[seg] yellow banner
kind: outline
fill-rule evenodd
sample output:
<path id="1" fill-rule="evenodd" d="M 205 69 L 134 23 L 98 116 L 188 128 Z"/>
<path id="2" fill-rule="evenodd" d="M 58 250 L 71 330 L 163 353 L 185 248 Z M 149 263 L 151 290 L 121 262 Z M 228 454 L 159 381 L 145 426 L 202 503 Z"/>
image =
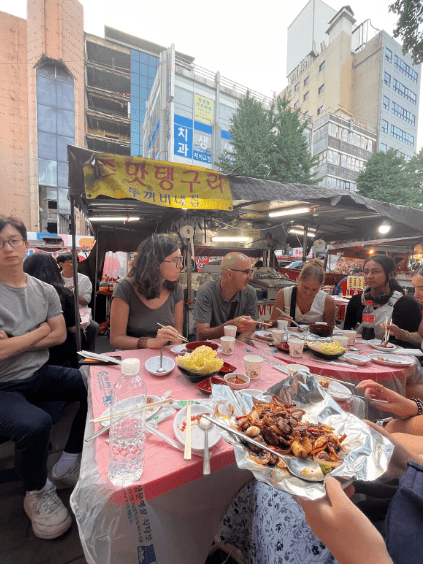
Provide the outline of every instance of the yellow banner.
<path id="1" fill-rule="evenodd" d="M 194 121 L 195 120 L 209 125 L 213 125 L 214 109 L 214 101 L 201 95 L 195 93 Z"/>
<path id="2" fill-rule="evenodd" d="M 233 210 L 233 203 L 228 180 L 226 176 L 208 169 L 176 163 L 103 153 L 99 153 L 96 157 L 96 163 L 94 167 L 89 164 L 84 164 L 84 176 L 86 199 L 94 199 L 102 195 L 117 199 L 131 198 L 148 203 L 171 208 Z"/>

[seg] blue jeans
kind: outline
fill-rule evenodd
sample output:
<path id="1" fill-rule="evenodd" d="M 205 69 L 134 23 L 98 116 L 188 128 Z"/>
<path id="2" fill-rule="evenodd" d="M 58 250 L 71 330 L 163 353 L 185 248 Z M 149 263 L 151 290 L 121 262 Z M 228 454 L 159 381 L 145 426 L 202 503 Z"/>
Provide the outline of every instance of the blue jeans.
<path id="1" fill-rule="evenodd" d="M 82 453 L 83 440 L 87 410 L 87 391 L 79 370 L 55 366 L 50 366 L 46 364 L 30 377 L 22 381 L 18 380 L 0 383 L 0 435 L 7 436 L 16 443 L 16 468 L 21 476 L 27 491 L 38 490 L 45 485 L 47 477 L 47 461 L 50 430 L 52 423 L 51 415 L 36 405 L 41 402 L 52 401 L 79 402 L 79 409 L 74 419 L 65 449 L 69 453 Z"/>

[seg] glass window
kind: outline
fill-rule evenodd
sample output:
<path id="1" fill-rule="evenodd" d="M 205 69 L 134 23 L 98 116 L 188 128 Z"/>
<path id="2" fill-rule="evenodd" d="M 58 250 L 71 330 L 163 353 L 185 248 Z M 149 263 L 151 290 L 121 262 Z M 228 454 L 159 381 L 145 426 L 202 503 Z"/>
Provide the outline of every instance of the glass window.
<path id="1" fill-rule="evenodd" d="M 323 61 L 319 66 L 319 71 L 322 71 L 325 67 L 325 61 Z"/>
<path id="2" fill-rule="evenodd" d="M 392 63 L 392 51 L 390 49 L 386 48 L 385 53 L 385 59 L 390 63 Z"/>
<path id="3" fill-rule="evenodd" d="M 139 67 L 140 69 L 140 74 L 148 77 L 148 70 L 149 68 L 147 64 L 140 63 Z"/>
<path id="4" fill-rule="evenodd" d="M 386 71 L 384 74 L 384 81 L 385 85 L 390 86 L 391 82 L 391 78 L 390 73 L 389 75 Z"/>
<path id="5" fill-rule="evenodd" d="M 342 131 L 342 140 L 346 142 L 349 142 L 349 131 L 345 128 L 343 128 Z"/>
<path id="6" fill-rule="evenodd" d="M 294 109 L 297 109 L 299 106 L 299 101 L 296 101 L 294 105 Z"/>
<path id="7" fill-rule="evenodd" d="M 325 87 L 323 83 L 318 89 L 318 94 L 324 93 L 323 92 Z"/>
<path id="8" fill-rule="evenodd" d="M 139 145 L 140 141 L 140 136 L 139 132 L 131 131 L 131 144 L 134 144 Z"/>
<path id="9" fill-rule="evenodd" d="M 66 82 L 70 84 L 73 84 L 73 80 L 72 76 L 68 74 L 66 70 L 62 67 L 56 66 L 56 80 L 62 81 Z"/>
<path id="10" fill-rule="evenodd" d="M 309 92 L 306 92 L 304 95 L 304 100 L 307 100 L 309 96 Z"/>
<path id="11" fill-rule="evenodd" d="M 139 61 L 139 52 L 135 50 L 131 50 L 131 60 L 138 61 Z"/>
<path id="12" fill-rule="evenodd" d="M 70 136 L 74 137 L 75 133 L 75 119 L 74 112 L 70 111 L 59 109 L 57 111 L 57 132 L 59 135 Z"/>
<path id="13" fill-rule="evenodd" d="M 43 64 L 43 65 L 37 68 L 37 76 L 40 76 L 54 79 L 56 78 L 56 74 L 55 65 L 51 64 Z"/>
<path id="14" fill-rule="evenodd" d="M 139 98 L 140 93 L 140 89 L 139 86 L 138 86 L 131 84 L 131 100 L 133 96 Z"/>
<path id="15" fill-rule="evenodd" d="M 292 95 L 292 90 L 289 90 L 288 95 L 290 98 Z"/>
<path id="16" fill-rule="evenodd" d="M 67 197 L 67 188 L 58 188 L 57 192 L 57 196 L 58 212 L 64 214 L 70 214 L 70 202 Z"/>
<path id="17" fill-rule="evenodd" d="M 153 68 L 157 68 L 159 59 L 157 57 L 150 55 L 148 57 L 148 63 L 149 65 L 155 67 Z"/>
<path id="18" fill-rule="evenodd" d="M 131 57 L 131 73 L 134 73 L 139 74 L 140 70 L 139 62 L 134 60 L 133 61 Z"/>
<path id="19" fill-rule="evenodd" d="M 388 122 L 385 120 L 381 120 L 381 128 L 383 132 L 387 133 L 388 131 Z"/>
<path id="20" fill-rule="evenodd" d="M 139 98 L 132 98 L 131 96 L 131 103 L 130 101 L 131 107 L 131 111 L 140 109 L 139 108 L 139 104 L 140 104 Z"/>
<path id="21" fill-rule="evenodd" d="M 305 86 L 309 83 L 310 79 L 309 75 L 308 78 L 307 76 L 304 80 L 304 86 Z"/>
<path id="22" fill-rule="evenodd" d="M 341 154 L 341 166 L 345 168 L 348 168 L 348 156 L 344 154 Z"/>
<path id="23" fill-rule="evenodd" d="M 131 74 L 131 86 L 134 85 L 140 86 L 140 77 L 143 75 L 136 74 L 132 73 L 134 74 Z M 147 78 L 146 76 L 145 78 Z"/>
<path id="24" fill-rule="evenodd" d="M 415 71 L 401 59 L 399 57 L 395 56 L 395 67 L 411 80 L 416 83 L 418 83 L 418 73 Z"/>
<path id="25" fill-rule="evenodd" d="M 156 75 L 157 71 L 157 69 L 153 66 L 149 66 L 148 73 L 148 75 L 149 77 L 154 79 Z"/>
<path id="26" fill-rule="evenodd" d="M 388 97 L 384 96 L 383 97 L 383 107 L 388 110 L 389 110 L 389 104 L 390 102 Z"/>
<path id="27" fill-rule="evenodd" d="M 39 132 L 38 137 L 38 157 L 49 160 L 57 160 L 56 141 L 56 136 L 49 133 Z"/>
<path id="28" fill-rule="evenodd" d="M 140 87 L 140 99 L 144 99 L 147 100 L 149 94 L 147 88 Z"/>
<path id="29" fill-rule="evenodd" d="M 56 82 L 55 80 L 46 78 L 42 76 L 37 75 L 37 102 L 44 105 L 49 106 L 56 106 L 56 90 L 55 86 Z"/>
<path id="30" fill-rule="evenodd" d="M 57 159 L 58 161 L 67 162 L 67 145 L 73 145 L 75 144 L 74 137 L 71 137 L 57 136 Z"/>
<path id="31" fill-rule="evenodd" d="M 417 97 L 415 93 L 411 90 L 409 89 L 400 82 L 395 79 L 394 79 L 393 83 L 393 87 L 395 91 L 406 99 L 414 104 L 416 104 Z"/>
<path id="32" fill-rule="evenodd" d="M 56 108 L 51 107 L 38 104 L 37 109 L 37 120 L 38 130 L 41 131 L 55 134 L 56 132 L 57 115 Z"/>
<path id="33" fill-rule="evenodd" d="M 323 106 L 322 106 L 320 107 L 319 107 L 317 111 L 317 115 L 320 115 L 323 111 Z"/>
<path id="34" fill-rule="evenodd" d="M 150 79 L 148 79 L 148 77 L 143 75 L 139 75 L 139 85 L 143 87 L 148 88 L 148 84 Z"/>
<path id="35" fill-rule="evenodd" d="M 57 174 L 58 176 L 58 186 L 64 188 L 68 188 L 68 163 L 66 162 L 58 162 Z"/>
<path id="36" fill-rule="evenodd" d="M 74 85 L 63 82 L 56 81 L 57 105 L 57 107 L 62 109 L 69 110 L 73 112 L 75 107 L 74 96 Z"/>
<path id="37" fill-rule="evenodd" d="M 52 160 L 46 160 L 39 158 L 38 161 L 38 180 L 40 185 L 50 186 L 57 187 L 57 162 Z"/>
<path id="38" fill-rule="evenodd" d="M 299 88 L 299 82 L 297 82 L 294 87 L 294 89 L 296 92 Z"/>
<path id="39" fill-rule="evenodd" d="M 140 63 L 144 63 L 144 64 L 148 65 L 148 55 L 144 53 L 140 52 L 139 55 L 139 57 Z"/>

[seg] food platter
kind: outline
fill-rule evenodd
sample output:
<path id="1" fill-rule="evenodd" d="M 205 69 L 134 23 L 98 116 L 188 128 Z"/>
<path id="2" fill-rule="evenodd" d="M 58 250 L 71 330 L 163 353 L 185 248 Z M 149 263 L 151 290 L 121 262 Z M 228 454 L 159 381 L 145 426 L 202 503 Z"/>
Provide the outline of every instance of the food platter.
<path id="1" fill-rule="evenodd" d="M 410 366 L 414 364 L 414 357 L 401 356 L 396 354 L 378 354 L 374 353 L 369 355 L 372 361 L 382 365 L 386 365 L 394 367 L 401 367 Z"/>
<path id="2" fill-rule="evenodd" d="M 362 366 L 367 364 L 371 362 L 371 358 L 367 356 L 365 356 L 355 353 L 348 353 L 344 354 L 343 359 L 347 360 L 350 363 L 358 366 Z"/>
<path id="3" fill-rule="evenodd" d="M 207 414 L 212 415 L 212 410 L 209 408 L 199 404 L 195 405 L 191 405 L 191 419 L 192 423 L 191 428 L 191 445 L 193 450 L 204 450 L 204 431 L 200 428 L 198 424 L 201 414 Z M 185 407 L 177 413 L 174 419 L 173 428 L 175 436 L 182 444 L 185 444 L 186 424 L 186 416 L 187 408 Z M 216 426 L 212 426 L 208 433 L 208 438 L 209 448 L 211 448 L 220 440 L 220 434 Z"/>
<path id="4" fill-rule="evenodd" d="M 333 399 L 338 400 L 347 400 L 351 399 L 352 395 L 352 391 L 342 384 L 333 380 L 329 380 L 329 386 L 325 390 Z"/>
<path id="5" fill-rule="evenodd" d="M 146 419 L 150 419 L 153 416 L 160 410 L 162 406 L 157 406 L 146 410 Z M 147 395 L 147 403 L 154 403 L 160 401 L 160 397 L 153 395 Z M 100 417 L 110 417 L 110 405 L 101 415 Z M 104 420 L 99 423 L 104 427 L 108 427 L 110 424 L 110 420 Z M 127 408 L 131 408 L 130 404 Z"/>
<path id="6" fill-rule="evenodd" d="M 368 344 L 375 349 L 385 353 L 391 351 L 395 350 L 397 347 L 393 344 L 388 342 L 386 346 L 381 346 L 383 342 L 379 339 L 372 339 L 367 341 Z"/>
<path id="7" fill-rule="evenodd" d="M 270 343 L 271 345 L 273 342 L 273 336 L 270 331 L 262 330 L 256 330 L 254 334 L 256 337 L 264 342 Z"/>

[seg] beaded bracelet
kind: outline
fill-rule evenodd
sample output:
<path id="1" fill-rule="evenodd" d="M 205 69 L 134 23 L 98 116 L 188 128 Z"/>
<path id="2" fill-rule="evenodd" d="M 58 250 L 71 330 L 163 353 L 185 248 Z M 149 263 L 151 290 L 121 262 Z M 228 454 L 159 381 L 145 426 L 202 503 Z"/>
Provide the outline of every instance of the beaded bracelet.
<path id="1" fill-rule="evenodd" d="M 138 340 L 137 344 L 137 348 L 140 349 L 145 349 L 147 344 L 147 339 L 148 341 L 149 337 L 140 337 Z"/>
<path id="2" fill-rule="evenodd" d="M 417 398 L 409 398 L 417 404 L 418 410 L 418 415 L 422 415 L 423 411 L 423 402 L 421 399 Z"/>
<path id="3" fill-rule="evenodd" d="M 401 330 L 403 331 L 403 335 L 405 335 L 400 339 L 406 342 L 408 342 L 410 339 L 410 332 L 406 330 Z"/>

